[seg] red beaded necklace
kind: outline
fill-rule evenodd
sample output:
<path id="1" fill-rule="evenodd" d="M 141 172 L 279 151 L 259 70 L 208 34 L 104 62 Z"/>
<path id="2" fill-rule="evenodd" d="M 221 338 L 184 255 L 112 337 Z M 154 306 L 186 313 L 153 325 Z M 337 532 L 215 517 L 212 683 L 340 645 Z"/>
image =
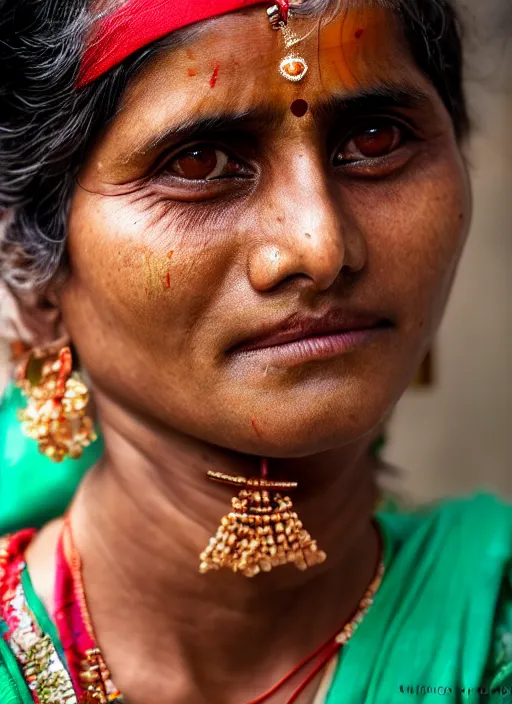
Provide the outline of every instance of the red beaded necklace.
<path id="1" fill-rule="evenodd" d="M 69 518 L 66 516 L 57 551 L 57 575 L 55 593 L 55 620 L 80 704 L 107 704 L 111 702 L 123 702 L 122 694 L 114 686 L 96 640 L 86 601 L 82 577 L 81 559 L 73 542 Z M 373 578 L 351 619 L 334 633 L 328 640 L 298 663 L 293 669 L 271 688 L 247 704 L 264 704 L 310 664 L 309 672 L 285 704 L 293 704 L 313 680 L 350 639 L 370 607 L 383 578 L 385 564 L 380 560 Z"/>
<path id="2" fill-rule="evenodd" d="M 100 650 L 97 645 L 91 620 L 87 606 L 82 578 L 82 568 L 80 556 L 73 542 L 69 517 L 66 516 L 57 548 L 57 559 L 54 601 L 54 618 L 65 654 L 71 676 L 80 704 L 105 704 L 123 701 L 121 693 L 114 687 Z"/>

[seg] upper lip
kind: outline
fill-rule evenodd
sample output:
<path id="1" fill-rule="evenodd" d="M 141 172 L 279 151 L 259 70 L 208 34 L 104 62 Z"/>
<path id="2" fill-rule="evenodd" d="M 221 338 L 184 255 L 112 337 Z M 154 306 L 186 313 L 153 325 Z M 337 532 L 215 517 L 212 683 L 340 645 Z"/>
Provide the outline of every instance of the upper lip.
<path id="1" fill-rule="evenodd" d="M 390 324 L 390 320 L 382 315 L 364 312 L 351 311 L 339 309 L 330 309 L 321 316 L 315 316 L 295 313 L 278 323 L 259 330 L 235 346 L 236 351 L 249 351 L 278 345 L 314 336 L 370 329 Z"/>

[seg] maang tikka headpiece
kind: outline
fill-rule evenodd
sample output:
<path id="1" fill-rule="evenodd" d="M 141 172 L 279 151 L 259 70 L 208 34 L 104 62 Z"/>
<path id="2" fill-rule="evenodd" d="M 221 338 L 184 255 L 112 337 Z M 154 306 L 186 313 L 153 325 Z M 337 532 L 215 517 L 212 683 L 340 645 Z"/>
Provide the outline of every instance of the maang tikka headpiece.
<path id="1" fill-rule="evenodd" d="M 199 22 L 260 4 L 262 0 L 127 0 L 111 13 L 107 13 L 99 19 L 87 40 L 87 45 L 76 81 L 76 88 L 81 89 L 123 62 L 127 58 L 142 48 L 171 33 Z M 290 49 L 305 38 L 298 38 L 290 29 L 289 20 L 293 13 L 293 7 L 290 7 L 290 0 L 274 0 L 274 4 L 267 11 L 271 26 L 282 33 L 286 49 Z M 309 69 L 304 58 L 290 51 L 280 63 L 280 72 L 287 80 L 296 81 L 302 80 Z"/>
<path id="2" fill-rule="evenodd" d="M 282 33 L 286 49 L 290 49 L 294 46 L 302 41 L 289 27 L 289 20 L 292 15 L 289 0 L 277 0 L 276 4 L 267 9 L 267 14 L 270 22 L 273 29 Z M 301 81 L 308 71 L 308 66 L 305 59 L 294 52 L 289 52 L 280 63 L 279 70 L 282 76 L 288 80 L 296 82 Z"/>

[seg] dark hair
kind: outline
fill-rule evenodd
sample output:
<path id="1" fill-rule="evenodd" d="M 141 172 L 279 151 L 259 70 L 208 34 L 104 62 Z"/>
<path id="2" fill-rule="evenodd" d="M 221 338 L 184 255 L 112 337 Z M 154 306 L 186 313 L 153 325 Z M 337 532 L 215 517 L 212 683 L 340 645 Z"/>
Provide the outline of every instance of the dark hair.
<path id="1" fill-rule="evenodd" d="M 89 10 L 89 0 L 0 0 L 0 218 L 0 278 L 13 288 L 37 289 L 43 287 L 55 274 L 64 260 L 68 211 L 77 171 L 86 150 L 95 134 L 113 115 L 129 80 L 142 65 L 162 47 L 162 41 L 146 47 L 84 89 L 76 92 L 74 85 L 84 46 L 84 39 L 94 20 Z M 449 111 L 458 137 L 462 138 L 468 131 L 468 116 L 462 81 L 462 48 L 460 24 L 452 0 L 379 0 L 380 4 L 394 9 L 397 13 L 418 66 L 429 77 Z M 325 12 L 347 4 L 347 0 L 303 0 L 300 13 Z M 176 45 L 187 39 L 194 30 L 190 28 L 166 39 L 165 46 Z"/>

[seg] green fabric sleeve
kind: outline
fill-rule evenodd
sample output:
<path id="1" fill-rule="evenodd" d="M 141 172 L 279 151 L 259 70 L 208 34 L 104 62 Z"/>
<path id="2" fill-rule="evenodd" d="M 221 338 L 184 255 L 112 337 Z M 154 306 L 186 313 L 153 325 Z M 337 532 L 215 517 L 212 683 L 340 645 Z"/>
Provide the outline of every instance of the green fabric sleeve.
<path id="1" fill-rule="evenodd" d="M 503 587 L 509 575 L 512 556 L 512 507 L 489 495 L 481 494 L 471 498 L 444 502 L 430 510 L 413 515 L 399 514 L 379 514 L 378 519 L 393 554 L 387 549 L 385 576 L 373 604 L 351 641 L 344 647 L 326 704 L 405 704 L 414 702 L 419 704 L 512 704 L 510 654 L 503 652 L 489 679 L 489 657 L 496 645 L 496 613 L 501 610 L 501 620 L 512 603 Z M 510 635 L 507 623 L 500 620 L 506 640 Z M 503 691 L 494 692 L 500 685 Z"/>
<path id="2" fill-rule="evenodd" d="M 503 584 L 498 601 L 494 631 L 494 642 L 487 669 L 487 678 L 491 690 L 499 688 L 509 690 L 512 698 L 512 561 L 507 569 L 507 577 Z"/>
<path id="3" fill-rule="evenodd" d="M 23 435 L 17 416 L 17 411 L 25 405 L 24 397 L 19 389 L 11 385 L 7 389 L 0 403 L 0 535 L 28 527 L 39 527 L 48 521 L 63 514 L 72 498 L 80 481 L 88 469 L 97 462 L 103 452 L 103 443 L 100 439 L 85 450 L 83 456 L 78 460 L 66 460 L 61 463 L 54 463 L 39 452 L 35 441 Z"/>
<path id="4" fill-rule="evenodd" d="M 4 639 L 0 637 L 0 704 L 33 704 L 33 699 L 20 670 L 15 658 Z"/>

